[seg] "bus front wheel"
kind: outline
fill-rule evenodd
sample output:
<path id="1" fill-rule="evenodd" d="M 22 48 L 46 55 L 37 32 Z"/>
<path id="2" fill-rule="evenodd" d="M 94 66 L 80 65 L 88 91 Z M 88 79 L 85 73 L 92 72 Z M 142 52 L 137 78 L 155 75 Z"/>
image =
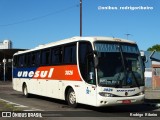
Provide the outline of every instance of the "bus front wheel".
<path id="1" fill-rule="evenodd" d="M 67 95 L 67 99 L 68 105 L 74 108 L 77 107 L 76 96 L 76 95 L 73 89 L 71 88 L 70 88 Z"/>

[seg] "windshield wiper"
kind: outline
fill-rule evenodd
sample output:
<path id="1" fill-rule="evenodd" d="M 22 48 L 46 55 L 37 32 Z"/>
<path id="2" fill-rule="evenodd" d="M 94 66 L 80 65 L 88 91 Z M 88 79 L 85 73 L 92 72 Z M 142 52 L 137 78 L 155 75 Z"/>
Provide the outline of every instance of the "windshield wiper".
<path id="1" fill-rule="evenodd" d="M 124 72 L 125 73 L 125 79 L 122 79 L 122 81 L 121 84 L 123 84 L 123 81 L 125 80 L 125 85 L 127 85 L 127 70 L 126 71 L 125 60 L 124 59 L 123 51 L 121 46 L 119 42 L 118 46 L 122 60 L 121 61 L 123 66 Z M 122 85 L 121 86 L 122 86 Z"/>
<path id="2" fill-rule="evenodd" d="M 127 80 L 129 75 L 129 71 L 126 69 L 130 67 L 129 65 L 128 67 L 128 63 L 127 60 L 125 60 L 123 53 L 122 46 L 121 48 L 120 42 L 118 46 L 121 56 L 122 60 L 122 62 L 121 60 L 124 70 L 125 77 L 124 75 L 124 78 L 126 79 L 122 79 L 121 84 L 122 87 L 123 85 L 122 86 L 124 80 L 124 86 L 127 86 Z M 133 72 L 132 70 L 131 73 L 132 74 L 137 85 L 140 90 L 140 86 L 138 81 L 134 73 Z M 121 76 L 120 74 L 117 79 L 118 80 Z M 126 62 L 126 65 L 125 63 Z"/>
<path id="3" fill-rule="evenodd" d="M 117 81 L 115 85 L 116 88 L 121 87 L 122 87 L 122 80 L 120 80 L 120 78 L 122 74 L 123 73 L 118 73 L 118 75 L 116 81 Z M 119 80 L 119 84 L 118 82 Z"/>
<path id="4" fill-rule="evenodd" d="M 131 72 L 137 85 L 140 90 L 140 86 L 138 81 L 134 73 L 133 72 L 132 70 Z"/>

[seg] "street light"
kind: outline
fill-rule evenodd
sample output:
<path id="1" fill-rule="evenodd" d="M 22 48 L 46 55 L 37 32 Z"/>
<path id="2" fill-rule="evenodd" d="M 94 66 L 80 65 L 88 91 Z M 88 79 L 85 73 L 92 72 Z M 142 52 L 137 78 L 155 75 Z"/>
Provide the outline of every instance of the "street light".
<path id="1" fill-rule="evenodd" d="M 4 71 L 4 82 L 5 80 L 5 74 L 6 74 L 5 70 L 6 66 L 5 67 L 6 61 L 5 57 L 3 60 L 4 68 L 3 67 Z"/>
<path id="2" fill-rule="evenodd" d="M 127 37 L 127 41 L 129 37 L 129 35 L 132 35 L 130 34 L 125 34 Z"/>

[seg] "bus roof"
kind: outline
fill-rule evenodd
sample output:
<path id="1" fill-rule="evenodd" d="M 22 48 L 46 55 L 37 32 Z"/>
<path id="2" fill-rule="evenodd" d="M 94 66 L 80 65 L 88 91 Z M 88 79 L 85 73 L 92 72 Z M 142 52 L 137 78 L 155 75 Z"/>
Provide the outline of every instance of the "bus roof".
<path id="1" fill-rule="evenodd" d="M 124 39 L 119 38 L 107 37 L 98 36 L 92 37 L 80 37 L 78 36 L 70 38 L 57 41 L 46 44 L 40 45 L 39 46 L 32 49 L 23 51 L 19 51 L 13 55 L 25 53 L 41 49 L 50 47 L 54 46 L 61 45 L 68 43 L 76 42 L 79 41 L 83 41 L 81 40 L 86 41 L 94 42 L 97 41 L 106 41 L 121 42 L 135 44 L 136 44 L 136 42 Z"/>

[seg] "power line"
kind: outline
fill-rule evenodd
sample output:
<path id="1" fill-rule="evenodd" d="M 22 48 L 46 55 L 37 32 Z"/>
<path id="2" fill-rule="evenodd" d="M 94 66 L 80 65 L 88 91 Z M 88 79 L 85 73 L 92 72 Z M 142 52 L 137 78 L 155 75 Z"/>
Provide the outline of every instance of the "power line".
<path id="1" fill-rule="evenodd" d="M 65 11 L 69 10 L 76 7 L 79 7 L 79 5 L 77 4 L 74 5 L 69 7 L 59 10 L 46 14 L 41 16 L 35 17 L 28 19 L 15 22 L 11 23 L 5 24 L 0 25 L 0 27 L 12 26 L 13 25 L 25 23 L 29 22 L 34 21 L 45 18 L 49 16 L 51 16 L 55 14 L 61 13 Z"/>

